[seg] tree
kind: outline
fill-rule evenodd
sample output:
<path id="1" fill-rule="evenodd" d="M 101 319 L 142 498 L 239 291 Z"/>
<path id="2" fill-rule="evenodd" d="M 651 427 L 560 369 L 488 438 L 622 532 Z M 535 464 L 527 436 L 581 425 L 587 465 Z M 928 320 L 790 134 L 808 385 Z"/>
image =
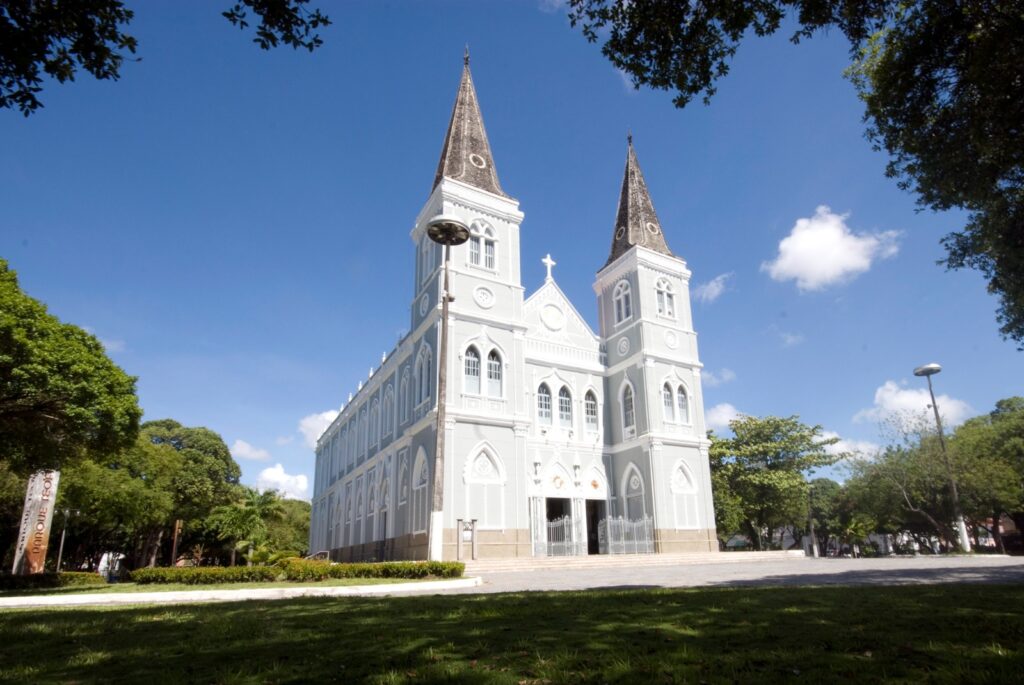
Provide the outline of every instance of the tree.
<path id="1" fill-rule="evenodd" d="M 784 418 L 743 416 L 730 422 L 734 438 L 713 440 L 710 452 L 712 474 L 719 484 L 714 494 L 716 498 L 723 495 L 737 502 L 741 515 L 741 528 L 756 549 L 760 550 L 771 544 L 775 530 L 782 526 L 797 524 L 807 516 L 807 486 L 804 475 L 809 470 L 833 463 L 842 456 L 829 453 L 825 448 L 836 443 L 839 438 L 821 438 L 822 426 L 806 426 L 795 416 Z"/>
<path id="2" fill-rule="evenodd" d="M 267 523 L 267 540 L 269 548 L 277 552 L 292 551 L 301 556 L 308 552 L 310 522 L 311 518 L 311 504 L 305 501 L 292 499 L 280 499 L 281 513 L 280 518 L 271 518 Z"/>
<path id="3" fill-rule="evenodd" d="M 233 542 L 231 565 L 235 560 L 235 549 L 249 549 L 249 564 L 253 561 L 251 557 L 253 550 L 267 544 L 268 522 L 280 518 L 284 513 L 280 498 L 276 491 L 268 490 L 262 493 L 252 488 L 241 486 L 237 489 L 236 499 L 233 503 L 217 507 L 211 514 L 210 521 L 213 529 L 217 531 L 222 540 Z"/>
<path id="4" fill-rule="evenodd" d="M 18 108 L 26 117 L 43 106 L 37 95 L 41 92 L 44 75 L 63 83 L 73 80 L 79 68 L 97 78 L 118 80 L 123 62 L 136 52 L 139 42 L 124 30 L 134 17 L 134 12 L 126 7 L 124 0 L 0 0 L 0 108 Z M 253 41 L 266 50 L 282 44 L 311 51 L 323 44 L 317 30 L 330 24 L 329 18 L 317 9 L 306 9 L 309 0 L 238 0 L 222 14 L 228 21 L 242 29 L 249 27 L 249 12 L 259 20 Z"/>
<path id="5" fill-rule="evenodd" d="M 1024 15 L 1019 4 L 972 0 L 959 2 L 874 0 L 569 0 L 571 21 L 592 42 L 603 40 L 602 53 L 618 68 L 630 76 L 634 85 L 675 92 L 674 104 L 682 108 L 699 94 L 707 104 L 742 40 L 775 33 L 789 14 L 799 25 L 791 39 L 795 44 L 821 30 L 838 29 L 849 41 L 854 66 L 847 72 L 865 105 L 868 140 L 892 156 L 886 173 L 916 194 L 919 207 L 940 211 L 957 208 L 969 213 L 965 228 L 944 238 L 947 268 L 977 268 L 989 279 L 988 288 L 1001 299 L 997 316 L 1002 334 L 1024 350 L 1024 126 L 1024 80 L 1019 77 L 1024 58 Z"/>
<path id="6" fill-rule="evenodd" d="M 100 456 L 115 453 L 132 445 L 138 433 L 141 412 L 135 393 L 135 378 L 126 374 L 107 357 L 100 342 L 92 335 L 74 325 L 62 323 L 46 311 L 46 306 L 20 291 L 15 273 L 0 258 L 0 453 L 14 471 L 21 473 L 38 468 L 59 467 L 85 456 Z"/>
<path id="7" fill-rule="evenodd" d="M 815 478 L 809 482 L 809 515 L 813 520 L 815 536 L 820 550 L 824 554 L 828 547 L 828 541 L 838 534 L 839 524 L 838 517 L 843 488 L 839 483 L 827 478 Z"/>

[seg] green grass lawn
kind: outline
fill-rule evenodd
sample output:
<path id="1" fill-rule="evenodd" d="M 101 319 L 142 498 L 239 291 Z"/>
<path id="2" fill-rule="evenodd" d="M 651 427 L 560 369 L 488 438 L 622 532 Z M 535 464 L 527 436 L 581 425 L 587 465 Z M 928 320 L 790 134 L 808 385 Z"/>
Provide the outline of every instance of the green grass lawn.
<path id="1" fill-rule="evenodd" d="M 923 585 L 894 587 L 752 588 L 610 591 L 360 599 L 318 599 L 116 609 L 28 610 L 0 612 L 0 679 L 10 682 L 105 682 L 298 683 L 312 682 L 375 683 L 439 682 L 532 684 L 541 683 L 830 683 L 845 680 L 903 683 L 1020 683 L 1024 675 L 1024 586 Z"/>
<path id="2" fill-rule="evenodd" d="M 352 586 L 415 582 L 432 579 L 345 578 L 311 582 L 280 581 L 276 582 L 246 582 L 203 584 L 166 583 L 140 584 L 127 582 L 93 586 L 78 586 L 24 590 L 0 591 L 0 597 L 47 595 L 129 593 L 204 590 L 225 590 L 271 588 L 315 587 L 334 586 Z"/>

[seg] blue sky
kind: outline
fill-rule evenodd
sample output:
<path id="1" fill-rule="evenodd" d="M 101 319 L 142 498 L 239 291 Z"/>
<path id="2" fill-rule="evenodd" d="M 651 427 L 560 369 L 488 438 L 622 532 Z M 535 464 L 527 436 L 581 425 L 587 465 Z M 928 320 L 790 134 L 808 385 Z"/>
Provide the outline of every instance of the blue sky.
<path id="1" fill-rule="evenodd" d="M 93 330 L 121 366 L 136 376 L 146 420 L 167 417 L 217 430 L 233 448 L 247 483 L 275 484 L 299 495 L 314 463 L 301 420 L 338 408 L 407 327 L 414 255 L 408 233 L 429 192 L 468 41 L 476 84 L 502 186 L 521 201 L 523 284 L 530 293 L 544 281 L 543 255 L 556 258 L 555 279 L 593 326 L 597 323 L 592 278 L 607 257 L 629 129 L 671 249 L 687 261 L 703 299 L 693 299 L 709 419 L 720 422 L 735 412 L 800 416 L 854 444 L 880 442 L 877 419 L 892 408 L 922 407 L 922 387 L 912 368 L 935 360 L 945 367 L 936 381 L 942 407 L 952 421 L 989 410 L 999 398 L 1023 393 L 1024 357 L 998 336 L 992 299 L 976 272 L 948 273 L 934 263 L 944 254 L 938 239 L 963 224 L 961 214 L 916 213 L 913 198 L 883 176 L 886 158 L 864 141 L 860 106 L 842 72 L 849 59 L 841 35 L 822 35 L 795 47 L 782 35 L 743 44 L 711 105 L 674 109 L 669 93 L 634 90 L 550 1 L 518 2 L 353 2 L 327 7 L 335 24 L 322 32 L 326 45 L 314 53 L 260 50 L 221 17 L 218 3 L 134 2 L 141 61 L 125 64 L 119 82 L 79 81 L 43 91 L 44 110 L 29 118 L 0 111 L 0 253 L 19 274 L 23 288 L 61 318 Z"/>

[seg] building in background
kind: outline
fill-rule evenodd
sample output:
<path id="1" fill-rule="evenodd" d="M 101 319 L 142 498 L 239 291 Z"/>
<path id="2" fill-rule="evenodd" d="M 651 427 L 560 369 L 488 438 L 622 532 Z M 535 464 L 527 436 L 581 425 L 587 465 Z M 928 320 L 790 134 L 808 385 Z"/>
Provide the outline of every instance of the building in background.
<path id="1" fill-rule="evenodd" d="M 383 360 L 317 442 L 310 549 L 328 551 L 334 560 L 426 559 L 435 445 L 442 249 L 426 236 L 427 223 L 437 215 L 456 215 L 470 228 L 471 240 L 452 249 L 447 396 L 443 557 L 457 558 L 458 520 L 474 520 L 481 558 L 636 552 L 717 551 L 696 334 L 692 324 L 687 265 L 669 250 L 630 140 L 609 257 L 595 280 L 600 332 L 595 334 L 555 282 L 549 255 L 545 283 L 527 298 L 520 277 L 520 225 L 525 214 L 500 185 L 477 100 L 467 58 L 430 196 L 411 232 L 415 278 L 409 332 Z"/>

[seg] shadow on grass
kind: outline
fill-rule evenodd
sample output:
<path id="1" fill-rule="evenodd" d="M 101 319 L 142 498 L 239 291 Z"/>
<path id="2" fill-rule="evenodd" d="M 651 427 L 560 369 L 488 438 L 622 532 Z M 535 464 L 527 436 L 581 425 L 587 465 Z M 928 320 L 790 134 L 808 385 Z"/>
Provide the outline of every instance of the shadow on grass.
<path id="1" fill-rule="evenodd" d="M 990 585 L 933 585 L 900 587 L 847 587 L 750 589 L 622 590 L 369 599 L 319 599 L 124 609 L 0 613 L 0 678 L 10 681 L 73 682 L 349 682 L 572 683 L 701 682 L 831 682 L 841 679 L 902 682 L 1020 682 L 1024 633 L 1024 587 Z"/>
<path id="2" fill-rule="evenodd" d="M 845 585 L 894 585 L 928 583 L 987 584 L 1003 584 L 1024 583 L 1024 565 L 995 565 L 987 567 L 964 567 L 935 561 L 933 565 L 914 568 L 901 567 L 887 568 L 870 568 L 835 571 L 824 570 L 820 572 L 797 569 L 791 573 L 783 573 L 752 579 L 725 579 L 705 583 L 709 586 Z"/>

